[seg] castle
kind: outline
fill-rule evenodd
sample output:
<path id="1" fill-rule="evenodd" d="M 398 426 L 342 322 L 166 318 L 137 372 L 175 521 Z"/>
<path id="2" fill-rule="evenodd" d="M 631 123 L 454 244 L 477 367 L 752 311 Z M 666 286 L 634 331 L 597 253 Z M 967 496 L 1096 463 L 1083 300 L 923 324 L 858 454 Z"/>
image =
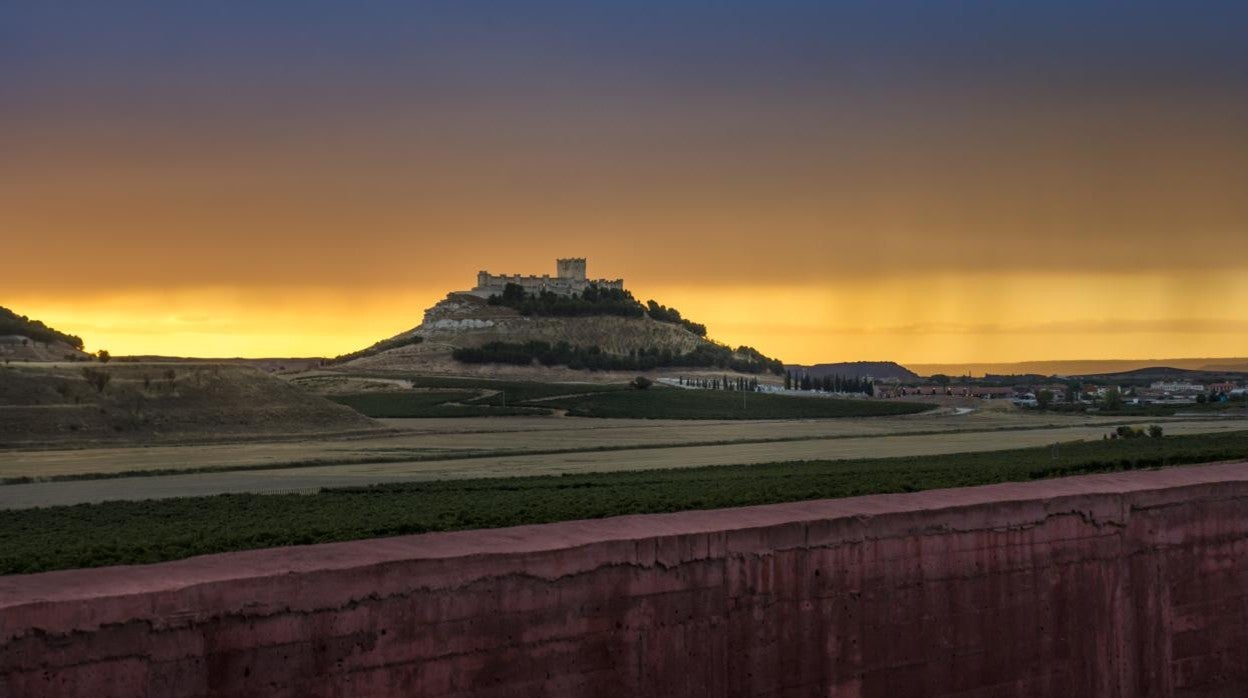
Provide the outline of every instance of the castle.
<path id="1" fill-rule="evenodd" d="M 569 295 L 582 292 L 592 284 L 602 288 L 623 289 L 623 280 L 588 279 L 586 273 L 586 258 L 581 258 L 556 259 L 556 276 L 545 275 L 495 275 L 483 270 L 478 272 L 476 287 L 466 293 L 484 298 L 501 294 L 508 283 L 519 285 L 530 293 L 536 294 L 542 291 L 546 291 L 562 295 Z"/>

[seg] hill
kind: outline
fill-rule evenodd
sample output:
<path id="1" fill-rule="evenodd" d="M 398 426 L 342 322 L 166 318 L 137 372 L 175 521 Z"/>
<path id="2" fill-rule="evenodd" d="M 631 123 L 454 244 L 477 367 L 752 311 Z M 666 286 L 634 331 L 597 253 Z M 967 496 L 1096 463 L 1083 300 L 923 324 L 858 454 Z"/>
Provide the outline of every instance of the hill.
<path id="1" fill-rule="evenodd" d="M 90 357 L 82 351 L 84 344 L 80 337 L 58 331 L 37 320 L 33 320 L 4 307 L 0 307 L 0 360 L 11 361 L 51 361 L 80 360 Z"/>
<path id="2" fill-rule="evenodd" d="M 1241 362 L 1237 363 L 1213 363 L 1202 366 L 1200 370 L 1215 372 L 1227 372 L 1248 373 L 1248 362 Z"/>
<path id="3" fill-rule="evenodd" d="M 853 378 L 896 379 L 902 381 L 909 381 L 918 380 L 919 376 L 905 367 L 890 361 L 860 361 L 854 362 L 827 363 L 810 365 L 786 365 L 786 369 L 807 374 L 816 378 L 836 375 Z"/>
<path id="4" fill-rule="evenodd" d="M 16 364 L 0 366 L 0 447 L 102 443 L 162 443 L 368 431 L 381 428 L 378 423 L 351 410 L 256 369 L 244 366 L 213 364 L 113 363 L 107 364 L 67 365 Z"/>
<path id="5" fill-rule="evenodd" d="M 583 380 L 593 373 L 604 371 L 636 373 L 653 369 L 735 371 L 750 373 L 781 373 L 782 365 L 748 347 L 728 348 L 705 338 L 705 327 L 681 317 L 678 311 L 652 302 L 644 306 L 625 291 L 599 292 L 591 288 L 582 295 L 562 296 L 514 293 L 509 297 L 484 298 L 468 293 L 452 293 L 425 312 L 421 325 L 365 349 L 334 360 L 351 369 L 399 370 L 462 375 L 525 376 L 539 370 L 545 378 Z"/>
<path id="6" fill-rule="evenodd" d="M 1230 370 L 1247 370 L 1242 366 L 1248 366 L 1248 359 L 1230 358 L 1123 359 L 1099 360 L 1071 360 L 1031 361 L 1007 363 L 914 364 L 910 367 L 922 376 L 938 374 L 979 377 L 986 374 L 1013 375 L 1033 374 L 1047 376 L 1077 376 L 1100 375 L 1146 368 L 1165 367 L 1190 370 L 1206 370 L 1213 365 L 1217 371 L 1238 364 L 1242 367 Z"/>
<path id="7" fill-rule="evenodd" d="M 1142 368 L 1126 371 L 1098 374 L 1086 374 L 1077 377 L 1084 379 L 1137 384 L 1158 381 L 1185 381 L 1197 383 L 1227 380 L 1242 380 L 1248 373 L 1241 371 L 1220 371 L 1185 369 L 1163 366 Z"/>

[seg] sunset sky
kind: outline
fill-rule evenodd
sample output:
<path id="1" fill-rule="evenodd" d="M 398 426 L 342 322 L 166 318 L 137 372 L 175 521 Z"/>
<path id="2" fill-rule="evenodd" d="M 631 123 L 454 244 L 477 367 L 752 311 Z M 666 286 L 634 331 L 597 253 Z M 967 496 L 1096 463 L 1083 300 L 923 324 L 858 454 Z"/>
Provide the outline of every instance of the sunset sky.
<path id="1" fill-rule="evenodd" d="M 1241 2 L 1062 1 L 660 2 L 14 2 L 0 8 L 0 304 L 86 338 L 88 348 L 124 353 L 230 356 L 335 355 L 416 326 L 426 306 L 475 282 L 476 271 L 553 274 L 555 256 L 586 256 L 591 276 L 621 277 L 639 299 L 655 298 L 708 325 L 713 337 L 797 362 L 882 359 L 922 363 L 1248 355 L 1248 4 Z"/>

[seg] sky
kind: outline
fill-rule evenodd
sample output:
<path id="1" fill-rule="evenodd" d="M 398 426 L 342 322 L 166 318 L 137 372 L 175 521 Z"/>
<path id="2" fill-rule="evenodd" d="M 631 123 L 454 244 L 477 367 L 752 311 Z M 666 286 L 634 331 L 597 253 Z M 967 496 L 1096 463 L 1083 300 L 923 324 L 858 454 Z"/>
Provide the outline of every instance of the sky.
<path id="1" fill-rule="evenodd" d="M 7 0 L 0 7 L 0 303 L 115 353 L 232 356 L 336 355 L 412 328 L 446 292 L 471 287 L 477 272 L 553 274 L 555 257 L 588 257 L 590 275 L 623 279 L 636 296 L 675 306 L 729 344 L 747 344 L 789 362 L 884 360 L 921 363 L 1245 355 L 1248 341 L 1248 5 L 1242 2 L 1060 1 L 478 2 L 70 2 Z"/>

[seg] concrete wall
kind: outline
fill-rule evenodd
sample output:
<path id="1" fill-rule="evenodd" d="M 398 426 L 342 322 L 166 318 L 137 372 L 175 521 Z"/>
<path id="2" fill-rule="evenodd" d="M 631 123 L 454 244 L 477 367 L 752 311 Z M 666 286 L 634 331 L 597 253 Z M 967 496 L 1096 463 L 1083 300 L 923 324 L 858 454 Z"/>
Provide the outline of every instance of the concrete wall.
<path id="1" fill-rule="evenodd" d="M 410 537 L 210 556 L 166 564 L 0 578 L 0 696 L 248 695 L 253 696 L 936 696 L 1248 696 L 1248 464 L 1222 465 L 987 487 Z"/>

